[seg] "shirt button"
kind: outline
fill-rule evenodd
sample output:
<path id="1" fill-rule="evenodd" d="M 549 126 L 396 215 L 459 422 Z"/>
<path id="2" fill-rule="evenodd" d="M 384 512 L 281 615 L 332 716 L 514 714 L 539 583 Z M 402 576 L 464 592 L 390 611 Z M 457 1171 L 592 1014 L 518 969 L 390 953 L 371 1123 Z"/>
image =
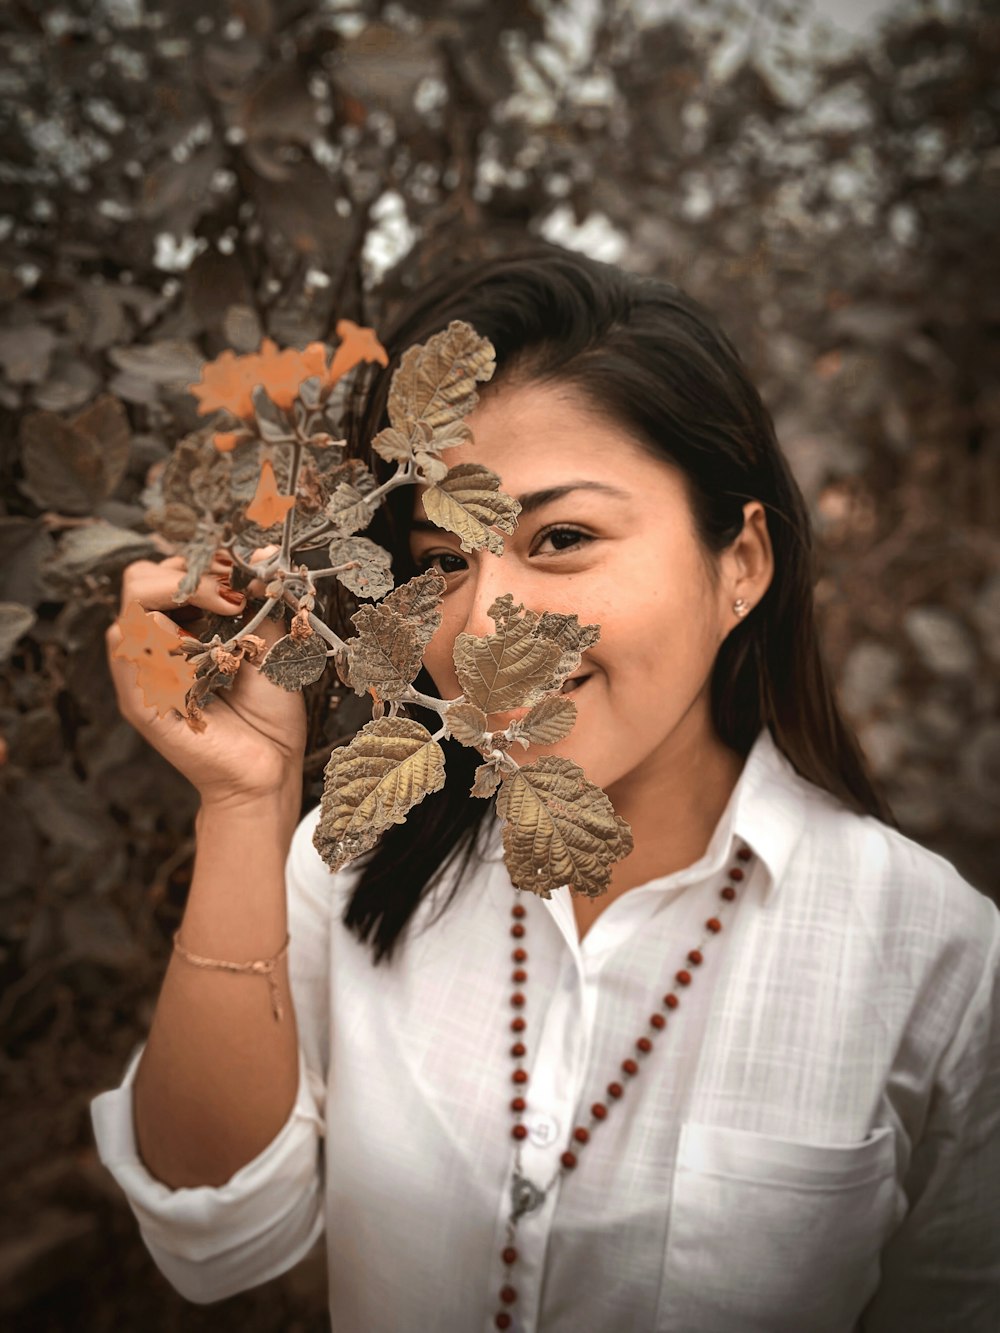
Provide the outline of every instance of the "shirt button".
<path id="1" fill-rule="evenodd" d="M 552 1116 L 545 1114 L 538 1114 L 529 1122 L 529 1139 L 535 1147 L 546 1147 L 556 1140 L 559 1129 L 558 1121 Z"/>

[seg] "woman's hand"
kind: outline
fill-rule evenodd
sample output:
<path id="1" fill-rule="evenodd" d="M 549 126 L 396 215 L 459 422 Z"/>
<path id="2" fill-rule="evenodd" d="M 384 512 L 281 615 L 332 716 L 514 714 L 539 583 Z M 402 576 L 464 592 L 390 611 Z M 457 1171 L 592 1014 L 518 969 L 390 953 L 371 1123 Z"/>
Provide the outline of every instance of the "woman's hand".
<path id="1" fill-rule="evenodd" d="M 268 681 L 254 664 L 244 658 L 230 688 L 215 693 L 204 709 L 205 730 L 196 733 L 177 713 L 160 717 L 155 708 L 145 704 L 134 664 L 113 654 L 123 636 L 117 620 L 110 625 L 105 635 L 109 665 L 120 711 L 126 720 L 198 790 L 204 803 L 232 808 L 275 795 L 300 776 L 306 737 L 305 703 L 300 691 L 290 692 Z M 239 616 L 244 608 L 224 599 L 231 567 L 228 556 L 218 555 L 186 603 L 175 603 L 172 599 L 187 569 L 182 556 L 171 556 L 157 563 L 140 559 L 124 568 L 121 595 L 121 612 L 135 600 L 173 633 L 180 622 L 163 613 L 191 606 L 209 613 Z M 287 630 L 267 616 L 254 630 L 271 647 Z M 254 580 L 247 591 L 263 598 L 264 588 L 260 580 Z M 254 563 L 270 554 L 276 547 L 254 551 Z"/>

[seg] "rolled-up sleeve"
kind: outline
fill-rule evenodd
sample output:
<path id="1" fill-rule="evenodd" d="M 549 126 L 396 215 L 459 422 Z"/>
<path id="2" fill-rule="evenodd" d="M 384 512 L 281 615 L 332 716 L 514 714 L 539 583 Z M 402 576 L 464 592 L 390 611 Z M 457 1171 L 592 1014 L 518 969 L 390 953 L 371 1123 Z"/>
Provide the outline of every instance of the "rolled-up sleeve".
<path id="1" fill-rule="evenodd" d="M 289 928 L 289 978 L 299 1035 L 298 1091 L 291 1112 L 272 1142 L 221 1185 L 171 1188 L 151 1175 L 138 1155 L 133 1116 L 133 1084 L 146 1042 L 132 1050 L 121 1084 L 91 1100 L 91 1119 L 99 1157 L 126 1195 L 151 1258 L 173 1287 L 189 1301 L 205 1305 L 258 1285 L 288 1270 L 309 1252 L 324 1228 L 323 1147 L 329 1039 L 328 925 L 331 883 L 329 872 L 320 875 L 310 839 L 316 816 L 310 813 L 298 824 L 286 864 Z"/>
<path id="2" fill-rule="evenodd" d="M 978 977 L 953 1040 L 938 1069 L 926 1129 L 914 1151 L 904 1186 L 909 1202 L 908 1212 L 882 1253 L 882 1283 L 860 1322 L 862 1333 L 938 1333 L 947 1328 L 969 1333 L 995 1333 L 1000 1327 L 1000 913 L 984 896 L 980 902 L 980 930 L 974 944 L 970 939 L 967 957 Z"/>

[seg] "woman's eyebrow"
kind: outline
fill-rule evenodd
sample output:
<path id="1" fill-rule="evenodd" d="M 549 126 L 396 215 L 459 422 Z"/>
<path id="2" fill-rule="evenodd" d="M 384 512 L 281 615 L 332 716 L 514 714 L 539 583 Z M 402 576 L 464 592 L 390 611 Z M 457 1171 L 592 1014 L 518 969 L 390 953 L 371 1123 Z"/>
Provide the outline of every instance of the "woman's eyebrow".
<path id="1" fill-rule="evenodd" d="M 605 483 L 588 480 L 577 480 L 558 486 L 538 490 L 517 497 L 522 513 L 530 513 L 577 490 L 590 490 L 606 494 L 615 498 L 630 501 L 633 497 L 627 492 L 617 487 Z"/>
<path id="2" fill-rule="evenodd" d="M 521 514 L 527 514 L 537 510 L 575 491 L 584 490 L 596 491 L 620 500 L 631 501 L 633 498 L 631 494 L 617 487 L 601 482 L 586 480 L 577 480 L 558 486 L 546 488 L 524 494 L 517 497 Z M 440 532 L 441 528 L 425 519 L 414 519 L 410 526 L 412 532 Z"/>

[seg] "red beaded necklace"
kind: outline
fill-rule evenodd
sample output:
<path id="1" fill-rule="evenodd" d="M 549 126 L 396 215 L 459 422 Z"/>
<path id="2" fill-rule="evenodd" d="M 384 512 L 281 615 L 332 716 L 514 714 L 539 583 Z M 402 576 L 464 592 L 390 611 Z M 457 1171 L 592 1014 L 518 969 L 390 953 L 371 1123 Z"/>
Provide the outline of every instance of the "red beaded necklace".
<path id="1" fill-rule="evenodd" d="M 498 1329 L 509 1329 L 513 1321 L 508 1308 L 516 1303 L 517 1292 L 510 1280 L 519 1255 L 514 1243 L 517 1225 L 521 1217 L 540 1207 L 557 1180 L 578 1165 L 577 1153 L 589 1142 L 592 1132 L 607 1116 L 612 1105 L 623 1096 L 626 1084 L 611 1080 L 605 1087 L 609 1101 L 595 1101 L 591 1107 L 591 1118 L 588 1124 L 575 1127 L 555 1173 L 544 1188 L 539 1188 L 524 1176 L 521 1167 L 521 1142 L 529 1133 L 521 1118 L 526 1108 L 525 1095 L 530 1075 L 521 1063 L 527 1054 L 523 1038 L 527 1025 L 523 1014 L 526 998 L 520 987 L 527 981 L 526 963 L 529 957 L 524 946 L 526 908 L 517 902 L 512 908 L 513 922 L 510 933 L 518 942 L 511 955 L 515 966 L 511 976 L 514 987 L 510 1002 L 517 1013 L 509 1025 L 516 1038 L 509 1052 L 517 1063 L 511 1078 L 520 1091 L 510 1102 L 514 1122 L 511 1134 L 516 1143 L 514 1171 L 511 1186 L 511 1210 L 507 1225 L 506 1242 L 501 1254 L 505 1268 L 504 1284 L 499 1293 L 501 1308 L 497 1311 L 494 1322 Z M 667 1016 L 658 1009 L 649 1018 L 650 1035 L 642 1035 L 635 1041 L 635 1049 L 642 1055 L 648 1055 L 653 1049 L 652 1037 L 667 1026 Z M 702 951 L 707 940 L 721 931 L 724 925 L 717 915 L 705 921 L 705 934 L 699 946 L 687 952 L 686 962 L 696 968 L 704 960 Z M 627 1057 L 621 1063 L 621 1069 L 629 1080 L 639 1074 L 640 1064 L 634 1057 Z M 681 1005 L 678 990 L 672 989 L 662 997 L 662 1007 L 670 1012 Z M 675 985 L 682 989 L 692 984 L 692 973 L 686 966 L 674 974 Z M 719 892 L 724 903 L 735 900 L 736 888 L 728 882 Z M 744 870 L 738 865 L 728 870 L 728 879 L 735 883 L 744 879 Z M 750 849 L 742 846 L 735 854 L 740 861 L 747 862 L 753 857 Z"/>

